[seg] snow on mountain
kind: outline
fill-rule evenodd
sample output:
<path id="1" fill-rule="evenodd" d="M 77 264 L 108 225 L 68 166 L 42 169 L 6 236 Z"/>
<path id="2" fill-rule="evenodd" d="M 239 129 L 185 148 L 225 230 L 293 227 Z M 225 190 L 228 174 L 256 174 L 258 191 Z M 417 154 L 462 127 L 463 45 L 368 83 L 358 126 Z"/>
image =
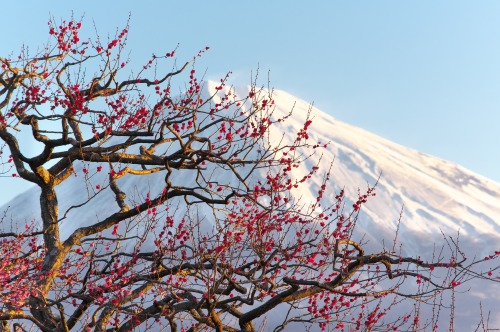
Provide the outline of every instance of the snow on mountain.
<path id="1" fill-rule="evenodd" d="M 363 188 L 367 182 L 374 184 L 380 175 L 377 191 L 379 197 L 375 199 L 366 212 L 376 223 L 395 228 L 402 204 L 404 204 L 404 221 L 408 230 L 432 234 L 440 231 L 455 232 L 460 228 L 463 235 L 487 234 L 500 236 L 500 184 L 496 183 L 454 164 L 396 144 L 363 130 L 335 120 L 326 114 L 314 109 L 313 113 L 312 138 L 330 142 L 330 150 L 323 155 L 325 162 L 335 158 L 335 167 L 333 173 L 339 185 L 352 189 Z M 285 110 L 290 108 L 295 98 L 282 91 L 277 91 L 274 95 L 277 104 Z M 298 117 L 293 119 L 300 124 L 303 120 L 302 114 L 306 113 L 308 106 L 305 102 L 301 101 L 294 106 Z"/>
<path id="2" fill-rule="evenodd" d="M 364 235 L 371 248 L 392 247 L 394 236 L 398 228 L 398 241 L 404 243 L 403 250 L 408 253 L 421 253 L 432 255 L 435 246 L 439 247 L 444 244 L 443 234 L 456 237 L 459 231 L 462 246 L 467 253 L 481 257 L 500 248 L 500 184 L 472 172 L 456 164 L 404 147 L 361 129 L 341 122 L 312 107 L 311 116 L 313 121 L 310 130 L 310 138 L 330 145 L 320 154 L 314 155 L 305 162 L 310 166 L 318 163 L 321 157 L 320 168 L 326 171 L 333 159 L 332 177 L 337 189 L 345 187 L 348 195 L 354 196 L 358 189 L 377 182 L 376 197 L 371 198 L 363 210 L 357 229 L 359 235 Z M 75 228 L 96 221 L 102 211 L 116 212 L 118 208 L 108 190 L 82 211 L 76 209 L 69 212 L 62 225 L 61 232 L 62 237 L 68 236 Z M 290 142 L 294 140 L 297 131 L 303 126 L 310 108 L 309 104 L 283 91 L 276 90 L 273 94 L 278 114 L 286 114 L 293 108 L 293 117 L 286 121 L 284 139 Z M 38 193 L 36 188 L 27 191 L 0 208 L 0 212 L 8 209 L 12 221 L 22 224 L 39 220 Z M 70 206 L 79 204 L 86 200 L 88 194 L 85 181 L 80 177 L 64 183 L 58 187 L 59 207 L 62 216 Z M 159 193 L 163 188 L 163 174 L 146 181 L 142 178 L 126 177 L 120 183 L 122 190 L 142 196 L 145 192 Z M 492 307 L 500 307 L 500 288 L 494 285 L 485 290 L 479 284 L 466 296 L 472 296 L 476 305 L 481 299 Z M 302 193 L 301 201 L 315 200 L 317 189 L 314 185 Z M 476 314 L 462 313 L 469 325 L 477 323 L 479 319 Z M 236 93 L 243 96 L 248 94 L 248 88 L 237 88 Z M 282 133 L 274 132 L 271 141 L 280 141 Z M 208 82 L 207 93 L 215 91 L 215 83 Z M 97 174 L 93 181 L 105 182 L 104 175 Z M 402 208 L 401 224 L 397 227 Z M 177 181 L 191 181 L 188 177 Z M 215 178 L 225 174 L 213 174 Z M 319 186 L 320 178 L 314 183 Z"/>

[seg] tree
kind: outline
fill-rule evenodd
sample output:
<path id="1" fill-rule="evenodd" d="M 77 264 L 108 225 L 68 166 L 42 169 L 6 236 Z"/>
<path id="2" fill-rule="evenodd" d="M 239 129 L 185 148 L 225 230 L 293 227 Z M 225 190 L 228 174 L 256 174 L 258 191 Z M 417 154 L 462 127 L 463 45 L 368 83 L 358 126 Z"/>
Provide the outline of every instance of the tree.
<path id="1" fill-rule="evenodd" d="M 106 43 L 98 37 L 80 41 L 81 23 L 72 20 L 58 24 L 51 20 L 48 27 L 52 41 L 33 57 L 24 49 L 18 58 L 0 58 L 0 116 L 1 160 L 4 174 L 40 187 L 40 219 L 26 224 L 25 229 L 18 229 L 19 221 L 2 218 L 0 290 L 1 330 L 80 331 L 179 330 L 253 331 L 278 309 L 284 316 L 269 323 L 279 331 L 296 323 L 328 329 L 420 329 L 436 322 L 432 318 L 425 323 L 417 309 L 403 314 L 395 309 L 404 299 L 428 301 L 452 291 L 462 282 L 474 278 L 494 278 L 472 268 L 484 260 L 468 261 L 456 245 L 448 258 L 436 256 L 431 261 L 387 251 L 366 253 L 362 243 L 351 238 L 361 207 L 375 193 L 372 185 L 348 208 L 343 191 L 332 194 L 328 171 L 313 165 L 309 170 L 303 161 L 327 146 L 309 138 L 310 118 L 290 141 L 277 134 L 292 114 L 274 114 L 272 91 L 253 85 L 244 95 L 237 94 L 224 77 L 211 95 L 204 95 L 204 82 L 198 78 L 194 64 L 206 49 L 179 67 L 173 61 L 175 50 L 162 55 L 153 55 L 138 72 L 129 71 L 130 60 L 123 57 L 128 26 Z M 95 220 L 88 220 L 62 237 L 61 225 L 94 202 L 109 199 L 104 204 L 117 206 L 111 215 L 99 210 Z M 86 186 L 81 201 L 59 212 L 59 201 L 70 199 L 57 193 L 57 185 L 76 178 Z M 125 190 L 127 178 L 151 178 L 162 183 L 161 190 L 136 193 Z M 324 171 L 316 202 L 300 202 L 298 191 L 319 176 Z M 181 92 L 177 96 L 175 79 L 189 75 Z M 39 146 L 39 151 L 31 158 L 22 147 Z M 498 258 L 499 251 L 486 258 Z M 305 177 L 294 170 L 305 170 Z M 170 63 L 172 70 L 163 69 Z"/>

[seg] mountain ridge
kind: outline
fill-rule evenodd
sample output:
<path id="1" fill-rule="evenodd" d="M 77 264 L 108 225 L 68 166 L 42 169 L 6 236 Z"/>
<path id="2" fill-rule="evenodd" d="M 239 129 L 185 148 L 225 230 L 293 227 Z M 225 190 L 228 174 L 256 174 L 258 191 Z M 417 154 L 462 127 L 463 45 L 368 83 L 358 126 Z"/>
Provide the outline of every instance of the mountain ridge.
<path id="1" fill-rule="evenodd" d="M 429 222 L 429 219 L 439 221 L 439 225 L 450 231 L 474 232 L 491 235 L 500 238 L 500 184 L 452 162 L 400 145 L 360 128 L 344 123 L 313 107 L 304 101 L 281 90 L 273 90 L 273 96 L 277 109 L 276 116 L 284 116 L 293 108 L 294 114 L 279 130 L 294 134 L 303 124 L 309 115 L 312 119 L 310 137 L 314 140 L 329 144 L 327 149 L 320 155 L 316 154 L 306 161 L 309 165 L 321 163 L 321 169 L 328 169 L 329 163 L 333 160 L 332 176 L 338 189 L 344 188 L 353 195 L 367 184 L 377 183 L 377 197 L 368 202 L 365 212 L 376 222 L 390 224 L 395 231 L 401 210 L 404 204 L 403 217 L 415 221 L 405 226 L 412 230 L 427 233 L 441 232 L 439 228 Z M 37 188 L 32 188 L 14 198 L 0 208 L 4 210 L 9 205 L 17 205 L 29 197 L 38 196 L 32 193 Z M 208 95 L 216 94 L 215 82 L 208 82 L 205 88 Z M 63 183 L 58 190 L 65 192 L 64 196 L 71 195 L 70 180 L 67 185 Z M 235 88 L 237 95 L 246 95 L 251 87 Z M 304 198 L 313 201 L 317 192 L 312 188 Z M 282 139 L 282 132 L 274 133 L 274 140 Z M 290 141 L 295 138 L 284 137 Z"/>

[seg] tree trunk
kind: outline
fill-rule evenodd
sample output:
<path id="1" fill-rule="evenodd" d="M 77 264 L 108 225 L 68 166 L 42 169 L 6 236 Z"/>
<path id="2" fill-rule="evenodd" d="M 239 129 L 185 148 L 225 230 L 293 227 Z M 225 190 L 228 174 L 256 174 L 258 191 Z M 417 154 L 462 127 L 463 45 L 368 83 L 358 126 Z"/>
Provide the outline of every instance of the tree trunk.
<path id="1" fill-rule="evenodd" d="M 49 330 L 56 331 L 59 324 L 59 319 L 55 317 L 50 308 L 46 303 L 46 297 L 57 276 L 65 256 L 62 251 L 59 231 L 58 218 L 58 204 L 56 192 L 53 184 L 50 183 L 41 187 L 40 203 L 44 234 L 43 235 L 46 252 L 40 275 L 37 281 L 37 294 L 32 294 L 29 299 L 31 310 L 31 314 Z"/>
<path id="2" fill-rule="evenodd" d="M 57 196 L 55 190 L 56 189 L 50 184 L 41 188 L 42 189 L 40 198 L 41 216 L 43 222 L 44 238 L 44 242 L 47 249 L 50 253 L 50 250 L 57 249 L 60 245 L 59 231 L 58 222 L 58 203 Z"/>

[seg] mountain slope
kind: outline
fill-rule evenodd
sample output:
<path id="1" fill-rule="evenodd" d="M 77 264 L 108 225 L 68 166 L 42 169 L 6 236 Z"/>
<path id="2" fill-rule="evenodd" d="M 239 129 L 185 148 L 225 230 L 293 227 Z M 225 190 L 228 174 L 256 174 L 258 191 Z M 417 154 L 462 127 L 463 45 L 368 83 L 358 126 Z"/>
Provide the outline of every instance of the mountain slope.
<path id="1" fill-rule="evenodd" d="M 377 187 L 378 197 L 368 204 L 365 212 L 378 224 L 394 229 L 403 203 L 405 227 L 410 231 L 434 235 L 442 230 L 446 233 L 456 233 L 459 229 L 464 236 L 486 235 L 500 238 L 500 184 L 487 179 L 453 163 L 430 156 L 394 143 L 361 129 L 338 121 L 316 109 L 313 109 L 312 137 L 323 142 L 330 141 L 329 150 L 322 155 L 324 165 L 335 158 L 333 176 L 337 184 L 351 190 L 365 187 L 367 181 L 372 184 L 380 177 Z M 282 91 L 275 91 L 274 96 L 276 103 L 284 111 L 288 111 L 298 99 Z M 294 121 L 298 127 L 304 120 L 309 106 L 304 101 L 298 101 L 295 105 Z M 315 156 L 312 160 L 316 162 L 319 156 Z"/>

